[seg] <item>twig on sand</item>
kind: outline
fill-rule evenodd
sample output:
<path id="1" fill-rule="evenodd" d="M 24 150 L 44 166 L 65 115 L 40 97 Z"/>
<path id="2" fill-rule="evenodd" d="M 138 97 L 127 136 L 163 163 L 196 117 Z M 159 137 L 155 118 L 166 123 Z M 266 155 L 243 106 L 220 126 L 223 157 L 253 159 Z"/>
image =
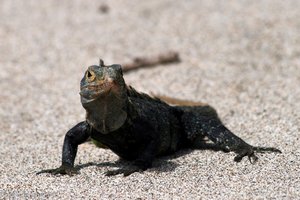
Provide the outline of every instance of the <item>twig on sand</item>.
<path id="1" fill-rule="evenodd" d="M 149 57 L 137 57 L 133 59 L 133 62 L 121 65 L 123 66 L 123 71 L 125 72 L 137 69 L 139 68 L 152 67 L 156 65 L 163 64 L 167 64 L 171 63 L 180 62 L 179 54 L 176 52 L 166 52 L 168 53 L 164 53 L 157 55 Z"/>

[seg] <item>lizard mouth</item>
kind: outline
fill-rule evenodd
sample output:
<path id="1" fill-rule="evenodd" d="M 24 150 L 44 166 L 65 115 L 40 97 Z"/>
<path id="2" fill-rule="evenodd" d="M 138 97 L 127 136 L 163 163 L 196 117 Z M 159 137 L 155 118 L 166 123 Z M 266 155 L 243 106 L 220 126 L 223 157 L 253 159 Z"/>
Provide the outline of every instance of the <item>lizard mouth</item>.
<path id="1" fill-rule="evenodd" d="M 86 100 L 91 101 L 98 98 L 98 97 L 107 95 L 110 91 L 113 86 L 114 85 L 110 82 L 104 81 L 106 82 L 95 84 L 88 84 L 81 86 L 80 91 L 80 96 Z"/>

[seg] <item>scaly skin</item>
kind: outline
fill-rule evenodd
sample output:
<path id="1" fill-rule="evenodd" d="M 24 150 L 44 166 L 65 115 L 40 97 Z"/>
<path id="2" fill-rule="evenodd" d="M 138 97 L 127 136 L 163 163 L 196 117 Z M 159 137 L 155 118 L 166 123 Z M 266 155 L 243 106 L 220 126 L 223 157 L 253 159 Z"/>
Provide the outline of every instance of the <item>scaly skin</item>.
<path id="1" fill-rule="evenodd" d="M 192 106 L 171 106 L 157 98 L 153 98 L 143 93 L 139 93 L 130 86 L 126 86 L 120 65 L 105 66 L 102 60 L 99 66 L 94 65 L 89 67 L 81 81 L 81 102 L 86 111 L 86 120 L 78 124 L 67 132 L 64 141 L 62 155 L 62 165 L 56 169 L 43 170 L 38 173 L 66 174 L 73 175 L 78 173 L 74 165 L 78 145 L 82 144 L 90 138 L 96 142 L 97 146 L 108 148 L 122 158 L 128 160 L 132 160 L 134 165 L 129 169 L 119 169 L 115 171 L 109 171 L 106 175 L 124 174 L 126 176 L 138 171 L 142 171 L 150 168 L 155 157 L 173 153 L 182 148 L 186 148 L 222 150 L 227 152 L 232 151 L 237 154 L 234 160 L 240 162 L 246 155 L 252 163 L 258 160 L 254 152 L 281 152 L 278 149 L 266 147 L 255 147 L 248 144 L 225 127 L 220 120 L 215 110 L 208 105 L 196 104 Z M 205 136 L 213 142 L 208 144 L 204 139 Z"/>

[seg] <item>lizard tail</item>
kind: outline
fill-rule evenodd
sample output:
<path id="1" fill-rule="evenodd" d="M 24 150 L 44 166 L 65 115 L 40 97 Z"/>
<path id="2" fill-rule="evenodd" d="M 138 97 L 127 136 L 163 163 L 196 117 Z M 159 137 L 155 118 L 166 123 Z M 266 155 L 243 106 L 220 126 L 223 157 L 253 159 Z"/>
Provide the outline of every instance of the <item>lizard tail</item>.
<path id="1" fill-rule="evenodd" d="M 163 95 L 150 94 L 152 95 L 152 96 L 157 98 L 169 104 L 179 106 L 207 106 L 208 104 L 200 102 L 197 102 L 189 100 L 179 99 Z"/>
<path id="2" fill-rule="evenodd" d="M 271 147 L 253 147 L 253 150 L 259 153 L 272 152 L 282 153 L 279 149 Z"/>

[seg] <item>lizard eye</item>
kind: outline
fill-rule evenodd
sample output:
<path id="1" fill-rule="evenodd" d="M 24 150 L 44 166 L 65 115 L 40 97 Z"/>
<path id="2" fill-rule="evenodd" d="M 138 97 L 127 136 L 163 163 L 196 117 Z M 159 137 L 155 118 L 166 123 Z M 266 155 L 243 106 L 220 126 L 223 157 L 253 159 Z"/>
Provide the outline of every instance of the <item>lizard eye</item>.
<path id="1" fill-rule="evenodd" d="M 88 80 L 89 81 L 93 81 L 95 79 L 95 75 L 94 72 L 90 71 L 87 71 L 86 73 L 86 77 Z"/>

